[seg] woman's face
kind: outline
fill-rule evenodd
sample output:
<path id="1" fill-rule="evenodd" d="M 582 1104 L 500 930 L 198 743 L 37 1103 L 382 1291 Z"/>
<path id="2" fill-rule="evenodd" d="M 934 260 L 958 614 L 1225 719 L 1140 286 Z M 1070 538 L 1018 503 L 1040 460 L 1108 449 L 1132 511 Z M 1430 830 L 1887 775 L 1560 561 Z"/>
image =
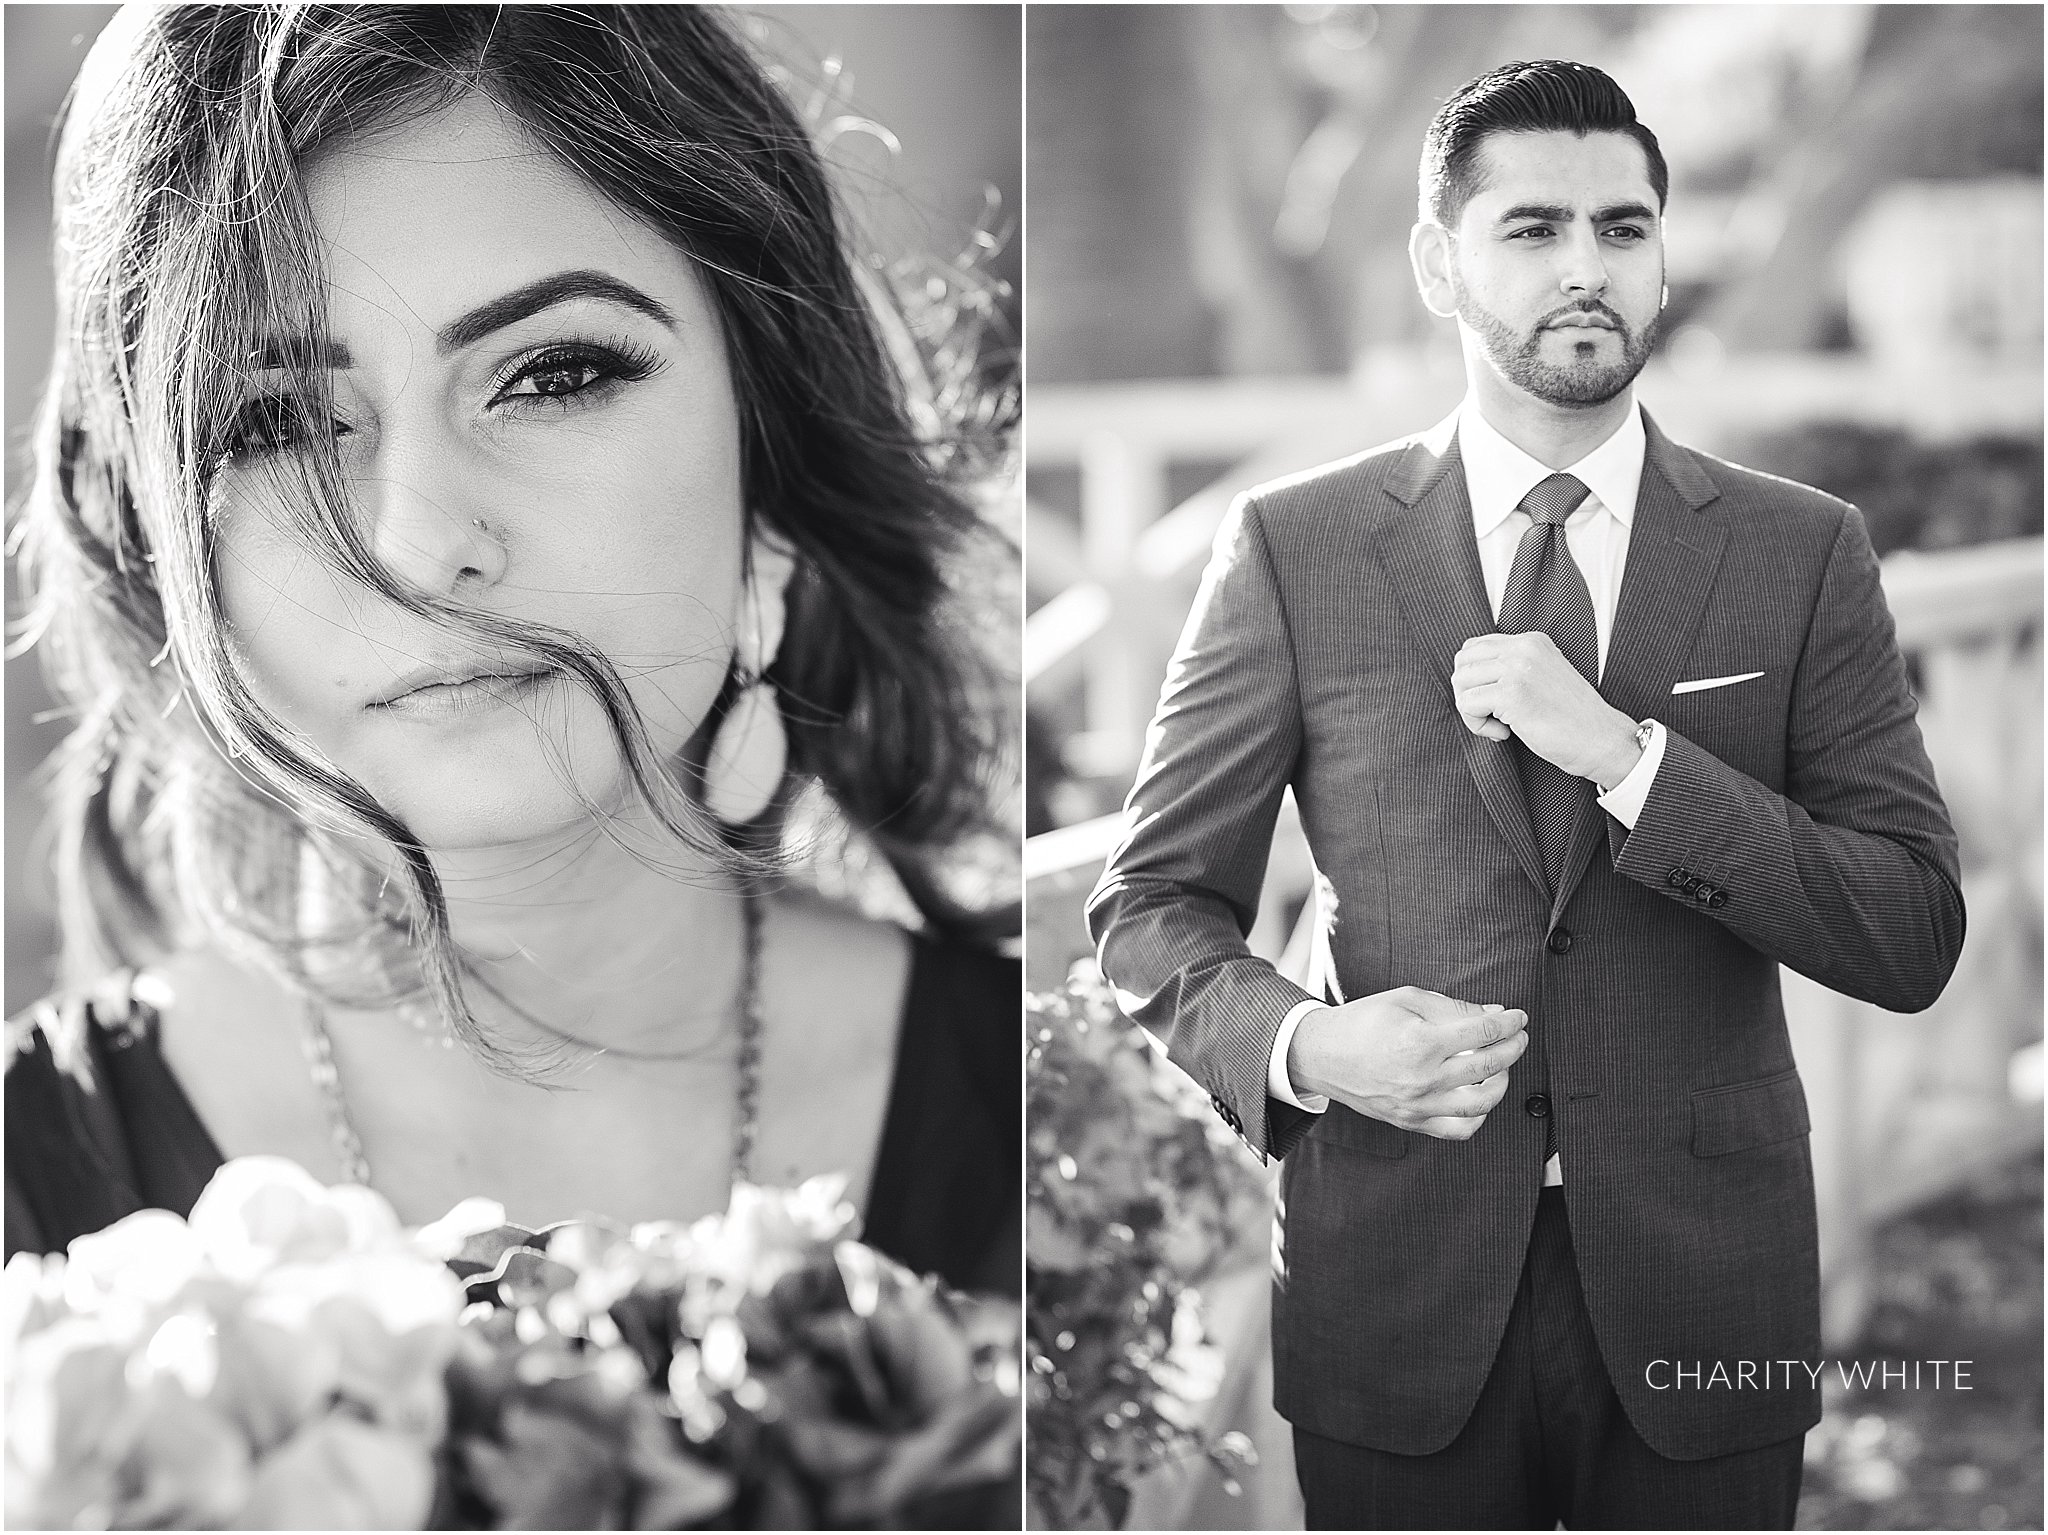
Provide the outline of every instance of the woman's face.
<path id="1" fill-rule="evenodd" d="M 403 581 L 499 615 L 567 630 L 611 660 L 664 756 L 688 741 L 715 700 L 731 655 L 744 532 L 737 412 L 715 305 L 686 257 L 534 145 L 486 98 L 473 94 L 432 116 L 324 150 L 304 177 L 328 272 L 334 421 L 344 476 L 369 547 Z M 478 848 L 549 838 L 623 803 L 627 779 L 604 713 L 585 689 L 527 656 L 432 625 L 337 573 L 290 513 L 282 472 L 306 429 L 264 389 L 289 387 L 284 373 L 259 375 L 239 421 L 241 445 L 216 478 L 217 573 L 238 656 L 255 694 L 434 849 Z"/>

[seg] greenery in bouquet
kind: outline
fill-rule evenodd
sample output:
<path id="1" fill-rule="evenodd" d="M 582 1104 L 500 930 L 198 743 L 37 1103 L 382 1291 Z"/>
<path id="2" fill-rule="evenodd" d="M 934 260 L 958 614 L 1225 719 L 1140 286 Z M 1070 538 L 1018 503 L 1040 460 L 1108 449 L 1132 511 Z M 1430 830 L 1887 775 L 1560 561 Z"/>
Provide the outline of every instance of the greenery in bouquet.
<path id="1" fill-rule="evenodd" d="M 1198 1286 L 1210 1275 L 1250 1256 L 1266 1232 L 1267 1192 L 1258 1162 L 1219 1121 L 1205 1093 L 1167 1061 L 1141 1028 L 1122 1017 L 1100 973 L 1084 962 L 1062 988 L 1027 1000 L 1027 1232 L 1028 1484 L 1034 1526 L 1057 1528 L 1122 1526 L 1134 1481 L 1157 1465 L 1205 1453 L 1229 1476 L 1251 1456 L 1241 1434 L 1210 1441 L 1199 1429 L 1199 1410 L 1220 1384 L 1222 1357 L 1203 1335 Z"/>
<path id="2" fill-rule="evenodd" d="M 154 1210 L 130 1217 L 48 1259 L 20 1255 L 7 1266 L 7 1522 L 21 1527 L 786 1528 L 921 1523 L 979 1511 L 1016 1465 L 1018 1373 L 1015 1307 L 948 1293 L 845 1236 L 853 1218 L 834 1179 L 783 1192 L 741 1186 L 724 1216 L 622 1231 L 580 1222 L 533 1231 L 506 1224 L 501 1207 L 472 1200 L 417 1234 L 403 1231 L 385 1201 L 365 1188 L 324 1189 L 289 1161 L 249 1157 L 226 1165 L 185 1220 Z"/>

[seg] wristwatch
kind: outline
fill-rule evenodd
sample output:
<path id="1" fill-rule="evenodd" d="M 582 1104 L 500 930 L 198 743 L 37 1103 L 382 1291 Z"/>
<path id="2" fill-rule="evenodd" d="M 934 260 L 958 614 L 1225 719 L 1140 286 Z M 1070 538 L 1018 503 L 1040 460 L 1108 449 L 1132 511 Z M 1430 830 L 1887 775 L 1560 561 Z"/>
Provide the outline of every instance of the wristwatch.
<path id="1" fill-rule="evenodd" d="M 1654 721 L 1646 719 L 1638 724 L 1634 732 L 1634 739 L 1639 755 L 1647 751 L 1654 734 Z M 1618 787 L 1619 781 L 1614 785 L 1607 785 L 1596 777 L 1590 780 L 1596 789 L 1602 792 L 1609 792 Z"/>

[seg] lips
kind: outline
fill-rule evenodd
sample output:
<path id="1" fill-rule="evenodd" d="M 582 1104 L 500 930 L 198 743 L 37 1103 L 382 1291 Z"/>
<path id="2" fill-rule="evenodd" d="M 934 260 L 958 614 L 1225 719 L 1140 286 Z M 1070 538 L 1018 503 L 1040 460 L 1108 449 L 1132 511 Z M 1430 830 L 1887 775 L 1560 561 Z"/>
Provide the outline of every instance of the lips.
<path id="1" fill-rule="evenodd" d="M 1582 311 L 1569 313 L 1561 317 L 1545 322 L 1544 329 L 1595 329 L 1613 332 L 1621 328 L 1616 320 L 1607 315 Z"/>
<path id="2" fill-rule="evenodd" d="M 418 668 L 400 679 L 368 706 L 373 709 L 426 717 L 440 717 L 469 713 L 526 698 L 558 674 L 551 669 L 530 664 L 457 663 Z"/>

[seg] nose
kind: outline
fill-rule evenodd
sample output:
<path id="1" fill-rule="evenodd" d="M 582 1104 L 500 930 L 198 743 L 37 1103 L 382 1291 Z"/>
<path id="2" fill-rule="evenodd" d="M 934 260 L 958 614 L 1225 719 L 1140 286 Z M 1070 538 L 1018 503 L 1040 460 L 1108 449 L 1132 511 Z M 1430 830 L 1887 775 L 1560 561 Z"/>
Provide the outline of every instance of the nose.
<path id="1" fill-rule="evenodd" d="M 1562 262 L 1559 277 L 1560 290 L 1573 299 L 1602 296 L 1609 285 L 1609 276 L 1597 234 L 1589 226 L 1576 226 L 1561 244 Z"/>
<path id="2" fill-rule="evenodd" d="M 436 595 L 453 595 L 465 587 L 491 587 L 503 579 L 508 556 L 505 544 L 473 506 L 457 454 L 420 443 L 412 449 L 382 452 L 366 479 L 358 484 L 358 498 L 369 521 L 371 551 L 386 568 L 409 584 Z"/>

